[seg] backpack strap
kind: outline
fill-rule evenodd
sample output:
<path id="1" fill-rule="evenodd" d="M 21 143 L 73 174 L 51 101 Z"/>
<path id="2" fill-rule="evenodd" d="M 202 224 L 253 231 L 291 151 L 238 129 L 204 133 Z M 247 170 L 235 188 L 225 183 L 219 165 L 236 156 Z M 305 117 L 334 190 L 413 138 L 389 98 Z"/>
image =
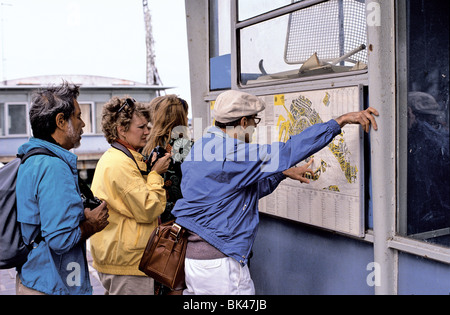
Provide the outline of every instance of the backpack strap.
<path id="1" fill-rule="evenodd" d="M 39 147 L 41 148 L 36 148 L 32 149 L 25 154 L 17 154 L 17 157 L 21 159 L 21 164 L 24 164 L 27 159 L 32 156 L 39 155 L 45 155 L 59 158 L 58 156 L 49 150 L 45 148 Z M 40 243 L 40 242 L 44 240 L 44 239 L 40 230 L 39 233 L 34 240 L 31 241 L 30 244 L 26 245 L 26 246 L 30 252 L 34 247 L 36 245 Z"/>
<path id="2" fill-rule="evenodd" d="M 115 142 L 111 144 L 112 147 L 120 151 L 121 151 L 134 161 L 138 169 L 142 175 L 147 175 L 151 172 L 146 171 L 142 171 L 139 166 L 137 162 L 132 154 L 126 147 L 119 143 L 117 142 Z"/>
<path id="3" fill-rule="evenodd" d="M 21 160 L 21 164 L 25 163 L 26 160 L 30 157 L 36 155 L 45 155 L 54 157 L 58 157 L 58 156 L 49 150 L 45 148 L 39 147 L 41 148 L 36 148 L 32 149 L 25 154 L 17 155 Z"/>

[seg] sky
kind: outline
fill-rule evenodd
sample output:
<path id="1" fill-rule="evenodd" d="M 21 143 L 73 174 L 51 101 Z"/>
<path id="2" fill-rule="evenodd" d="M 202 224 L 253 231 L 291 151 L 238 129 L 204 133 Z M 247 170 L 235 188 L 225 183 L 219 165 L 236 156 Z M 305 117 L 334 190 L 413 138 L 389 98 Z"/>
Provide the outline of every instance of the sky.
<path id="1" fill-rule="evenodd" d="M 96 75 L 131 80 L 146 83 L 146 57 L 145 32 L 142 0 L 0 0 L 0 39 L 1 43 L 0 56 L 0 79 L 7 80 L 44 75 Z M 164 86 L 175 88 L 166 91 L 184 97 L 190 104 L 189 68 L 184 0 L 148 0 L 151 13 L 156 55 L 156 65 Z"/>

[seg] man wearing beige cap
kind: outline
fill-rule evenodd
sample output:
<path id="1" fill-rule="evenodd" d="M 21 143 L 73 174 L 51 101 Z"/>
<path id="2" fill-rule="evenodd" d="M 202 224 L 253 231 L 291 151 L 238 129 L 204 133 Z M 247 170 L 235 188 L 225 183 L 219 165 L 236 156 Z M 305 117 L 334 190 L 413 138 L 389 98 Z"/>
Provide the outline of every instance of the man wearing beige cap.
<path id="1" fill-rule="evenodd" d="M 236 138 L 242 141 L 249 142 L 255 127 L 256 127 L 260 120 L 257 116 L 257 114 L 265 109 L 265 103 L 255 96 L 245 93 L 231 90 L 222 94 L 217 98 L 214 111 L 213 113 L 217 127 L 231 133 L 229 134 L 232 138 Z M 236 136 L 232 134 L 236 132 Z M 254 124 L 251 123 L 253 119 Z"/>
<path id="2" fill-rule="evenodd" d="M 307 183 L 305 176 L 310 164 L 295 168 L 300 162 L 323 148 L 341 133 L 341 128 L 347 124 L 361 124 L 367 133 L 372 125 L 377 129 L 374 115 L 378 117 L 378 112 L 372 108 L 359 112 L 349 113 L 328 122 L 312 126 L 298 135 L 292 137 L 285 143 L 276 143 L 264 146 L 250 143 L 252 132 L 259 122 L 257 114 L 265 109 L 265 103 L 257 97 L 243 92 L 230 90 L 218 96 L 213 114 L 216 126 L 210 128 L 201 139 L 196 142 L 182 165 L 183 179 L 181 186 L 183 198 L 177 201 L 172 213 L 176 218 L 176 222 L 190 231 L 185 263 L 186 284 L 187 288 L 183 293 L 187 295 L 234 295 L 254 295 L 255 291 L 248 267 L 248 261 L 259 223 L 258 200 L 274 191 L 280 182 L 288 177 Z"/>

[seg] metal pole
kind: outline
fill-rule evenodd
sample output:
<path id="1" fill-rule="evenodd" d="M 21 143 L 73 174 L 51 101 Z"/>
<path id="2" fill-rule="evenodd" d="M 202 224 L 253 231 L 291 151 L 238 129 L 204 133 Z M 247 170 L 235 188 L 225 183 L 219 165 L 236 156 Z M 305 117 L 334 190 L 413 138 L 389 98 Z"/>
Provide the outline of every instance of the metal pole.
<path id="1" fill-rule="evenodd" d="M 374 243 L 374 258 L 376 266 L 379 266 L 379 285 L 375 287 L 375 294 L 380 295 L 390 295 L 397 294 L 398 260 L 397 252 L 389 247 L 389 242 L 395 235 L 396 229 L 396 104 L 395 19 L 395 8 L 394 1 L 376 0 L 367 1 L 367 14 L 379 14 L 379 19 L 368 20 L 369 60 L 369 101 L 371 106 L 377 109 L 380 113 L 378 120 L 379 131 L 370 133 L 372 154 L 371 158 L 373 197 Z"/>
<path id="2" fill-rule="evenodd" d="M 209 62 L 210 58 L 209 53 L 209 0 L 185 0 L 187 30 L 188 36 L 189 59 L 190 69 L 191 95 L 194 135 L 195 138 L 202 135 L 202 131 L 209 124 L 208 109 L 209 104 L 205 100 L 205 95 L 208 94 L 210 81 L 209 80 Z"/>

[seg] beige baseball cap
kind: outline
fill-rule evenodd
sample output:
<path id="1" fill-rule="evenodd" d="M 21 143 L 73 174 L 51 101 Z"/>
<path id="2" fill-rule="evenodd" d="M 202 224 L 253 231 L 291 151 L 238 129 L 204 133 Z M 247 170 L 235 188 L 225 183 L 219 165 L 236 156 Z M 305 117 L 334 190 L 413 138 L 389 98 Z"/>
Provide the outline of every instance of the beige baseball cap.
<path id="1" fill-rule="evenodd" d="M 266 106 L 265 102 L 257 97 L 247 93 L 233 90 L 230 90 L 220 94 L 217 98 L 214 106 L 213 115 L 214 119 L 219 122 L 224 124 L 228 123 L 233 122 L 243 117 L 255 115 L 264 110 Z"/>

